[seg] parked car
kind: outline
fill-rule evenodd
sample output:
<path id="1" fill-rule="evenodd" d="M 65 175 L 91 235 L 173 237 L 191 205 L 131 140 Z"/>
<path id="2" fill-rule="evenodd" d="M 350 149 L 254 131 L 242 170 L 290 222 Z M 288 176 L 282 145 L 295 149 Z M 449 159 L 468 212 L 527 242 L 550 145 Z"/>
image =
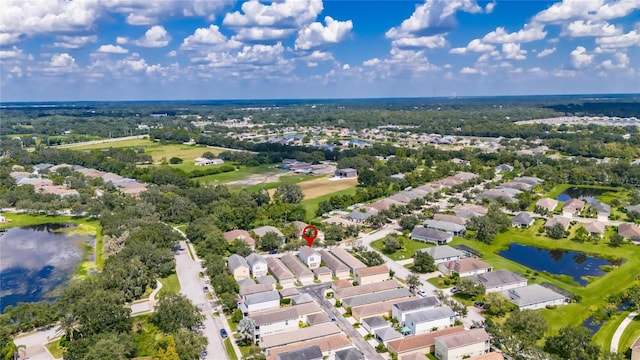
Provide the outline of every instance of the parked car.
<path id="1" fill-rule="evenodd" d="M 452 293 L 458 292 L 457 291 L 457 286 L 456 288 L 455 286 L 451 288 L 450 291 Z"/>
<path id="2" fill-rule="evenodd" d="M 209 288 L 206 286 L 204 287 L 203 288 L 203 292 L 205 293 L 209 292 Z"/>
<path id="3" fill-rule="evenodd" d="M 424 297 L 426 296 L 426 292 L 424 290 L 420 289 L 418 289 L 417 294 L 420 296 Z"/>
<path id="4" fill-rule="evenodd" d="M 480 301 L 476 301 L 475 303 L 474 301 L 474 306 L 478 308 L 483 308 L 485 304 L 484 302 Z"/>
<path id="5" fill-rule="evenodd" d="M 332 322 L 336 322 L 337 320 L 334 315 L 330 314 L 329 315 L 330 319 Z"/>
<path id="6" fill-rule="evenodd" d="M 269 254 L 273 254 L 271 255 L 276 254 L 278 253 L 278 250 L 276 249 L 274 249 L 270 251 Z"/>
<path id="7" fill-rule="evenodd" d="M 220 331 L 220 335 L 223 339 L 228 337 L 228 333 L 227 333 L 226 329 L 221 329 Z"/>

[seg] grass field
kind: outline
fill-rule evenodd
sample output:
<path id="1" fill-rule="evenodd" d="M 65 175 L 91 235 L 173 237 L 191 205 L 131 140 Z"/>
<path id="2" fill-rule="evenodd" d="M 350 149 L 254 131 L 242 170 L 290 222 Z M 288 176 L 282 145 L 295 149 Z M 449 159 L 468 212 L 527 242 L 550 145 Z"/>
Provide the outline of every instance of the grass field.
<path id="1" fill-rule="evenodd" d="M 304 195 L 304 200 L 309 200 L 328 195 L 330 196 L 339 191 L 350 189 L 354 189 L 354 192 L 357 184 L 357 178 L 352 178 L 339 181 L 329 181 L 327 177 L 314 178 L 310 179 L 307 177 L 294 176 L 290 176 L 296 178 L 300 177 L 301 181 L 297 183 L 300 187 Z M 271 189 L 268 194 L 272 195 L 275 191 L 275 189 Z"/>
<path id="2" fill-rule="evenodd" d="M 319 203 L 323 201 L 329 200 L 332 196 L 345 195 L 354 195 L 356 192 L 356 187 L 346 189 L 342 190 L 320 196 L 310 199 L 304 199 L 301 203 L 304 207 L 306 211 L 307 215 L 307 222 L 316 217 L 315 214 L 318 208 Z"/>
<path id="3" fill-rule="evenodd" d="M 619 352 L 623 353 L 627 351 L 630 347 L 640 335 L 640 315 L 637 315 L 627 327 L 624 332 L 622 336 L 618 345 Z"/>
<path id="4" fill-rule="evenodd" d="M 180 284 L 178 280 L 177 274 L 174 273 L 164 278 L 158 279 L 163 285 L 158 293 L 158 297 L 161 297 L 165 295 L 176 294 L 180 291 Z"/>
<path id="5" fill-rule="evenodd" d="M 225 350 L 230 360 L 238 360 L 237 356 L 234 349 L 233 348 L 230 338 L 227 337 L 224 341 Z"/>
<path id="6" fill-rule="evenodd" d="M 393 260 L 406 260 L 412 258 L 415 252 L 419 249 L 430 247 L 434 245 L 423 242 L 411 240 L 403 236 L 401 236 L 403 243 L 403 248 L 393 253 L 389 254 L 384 251 L 384 239 L 380 239 L 372 242 L 371 245 L 372 247 L 381 252 Z"/>
<path id="7" fill-rule="evenodd" d="M 194 178 L 194 180 L 198 181 L 203 184 L 208 183 L 218 184 L 222 184 L 234 181 L 242 180 L 252 175 L 257 175 L 261 174 L 272 173 L 276 174 L 280 172 L 272 165 L 265 164 L 263 165 L 249 167 L 243 166 L 235 171 L 212 175 Z"/>
<path id="8" fill-rule="evenodd" d="M 61 359 L 63 356 L 65 350 L 66 349 L 60 346 L 60 342 L 61 338 L 59 338 L 55 340 L 46 344 L 47 349 L 55 359 Z"/>
<path id="9" fill-rule="evenodd" d="M 523 230 L 511 229 L 504 233 L 498 234 L 493 243 L 489 245 L 474 240 L 455 238 L 452 245 L 463 244 L 475 249 L 481 253 L 483 260 L 494 266 L 495 270 L 506 269 L 522 274 L 533 273 L 533 270 L 499 256 L 498 252 L 512 242 L 549 249 L 561 249 L 579 251 L 602 257 L 613 258 L 623 258 L 627 261 L 618 268 L 594 280 L 584 287 L 570 285 L 549 274 L 539 273 L 534 280 L 530 279 L 529 283 L 547 281 L 565 289 L 581 297 L 580 303 L 575 303 L 559 307 L 553 310 L 544 309 L 539 311 L 545 316 L 549 325 L 549 334 L 556 334 L 559 328 L 566 326 L 578 326 L 586 319 L 606 307 L 606 298 L 608 294 L 618 293 L 631 286 L 638 283 L 638 268 L 640 268 L 640 247 L 633 245 L 626 245 L 616 248 L 609 247 L 605 241 L 601 241 L 598 245 L 591 243 L 581 243 L 573 242 L 567 239 L 556 240 L 537 234 L 537 228 L 543 224 L 538 222 L 530 228 Z M 601 329 L 594 338 L 595 343 L 602 346 L 609 340 L 616 328 L 605 323 Z"/>

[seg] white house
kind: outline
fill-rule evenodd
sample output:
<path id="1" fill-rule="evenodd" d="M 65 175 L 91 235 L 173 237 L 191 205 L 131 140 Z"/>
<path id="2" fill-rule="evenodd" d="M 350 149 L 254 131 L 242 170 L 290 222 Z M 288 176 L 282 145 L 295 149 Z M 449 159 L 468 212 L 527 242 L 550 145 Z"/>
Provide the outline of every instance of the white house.
<path id="1" fill-rule="evenodd" d="M 406 315 L 405 326 L 413 336 L 415 335 L 431 331 L 434 328 L 440 328 L 453 326 L 455 321 L 455 313 L 449 306 L 443 306 L 430 309 L 424 310 Z"/>
<path id="2" fill-rule="evenodd" d="M 566 304 L 566 297 L 538 284 L 534 284 L 528 286 L 502 291 L 499 293 L 506 297 L 509 301 L 518 306 L 520 310 L 524 310 L 528 309 L 532 310 L 545 308 L 548 305 L 552 306 L 557 305 L 562 305 Z"/>
<path id="3" fill-rule="evenodd" d="M 246 257 L 246 261 L 249 266 L 251 275 L 254 277 L 261 277 L 266 275 L 268 271 L 268 266 L 267 262 L 260 254 L 253 253 Z"/>
<path id="4" fill-rule="evenodd" d="M 201 157 L 199 157 L 194 160 L 195 164 L 195 166 L 205 166 L 223 164 L 224 160 L 216 158 L 217 159 L 209 159 Z"/>
<path id="5" fill-rule="evenodd" d="M 255 323 L 254 337 L 258 342 L 261 336 L 277 333 L 297 330 L 299 326 L 298 322 L 300 318 L 297 310 L 293 307 L 288 307 L 262 313 L 251 316 Z"/>
<path id="6" fill-rule="evenodd" d="M 280 308 L 280 296 L 277 290 L 273 290 L 269 291 L 252 294 L 245 296 L 243 301 L 239 304 L 239 308 L 245 316 L 255 313 L 259 312 L 272 310 Z"/>
<path id="7" fill-rule="evenodd" d="M 307 246 L 300 247 L 299 256 L 303 263 L 305 263 L 309 268 L 313 269 L 319 267 L 321 262 L 321 255 L 314 249 Z"/>
<path id="8" fill-rule="evenodd" d="M 438 360 L 458 360 L 469 357 L 482 355 L 488 353 L 490 349 L 490 336 L 484 329 L 480 328 L 456 333 L 435 338 L 435 355 Z"/>
<path id="9" fill-rule="evenodd" d="M 527 279 L 515 273 L 505 270 L 499 270 L 471 276 L 468 278 L 475 283 L 483 285 L 486 293 L 501 291 L 526 286 L 528 282 Z"/>
<path id="10" fill-rule="evenodd" d="M 438 307 L 441 304 L 435 296 L 430 296 L 428 297 L 420 298 L 416 298 L 416 299 L 393 304 L 391 312 L 392 312 L 392 317 L 398 320 L 401 325 L 405 323 L 406 317 L 407 315 L 431 309 Z"/>
<path id="11" fill-rule="evenodd" d="M 435 265 L 449 261 L 459 260 L 464 254 L 463 252 L 452 247 L 447 245 L 443 245 L 439 246 L 431 247 L 418 250 L 419 251 L 428 253 L 434 260 Z"/>

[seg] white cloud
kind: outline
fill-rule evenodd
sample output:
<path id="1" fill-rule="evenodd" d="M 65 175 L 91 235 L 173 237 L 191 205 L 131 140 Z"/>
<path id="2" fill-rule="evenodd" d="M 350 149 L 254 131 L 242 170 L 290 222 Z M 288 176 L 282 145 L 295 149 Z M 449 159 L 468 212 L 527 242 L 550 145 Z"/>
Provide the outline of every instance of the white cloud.
<path id="1" fill-rule="evenodd" d="M 327 44 L 333 44 L 341 42 L 349 33 L 353 29 L 353 24 L 351 20 L 343 21 L 338 21 L 327 15 L 324 19 L 326 26 L 324 26 L 319 22 L 313 22 L 306 27 L 298 31 L 297 39 L 295 41 L 295 48 L 297 49 L 306 50 Z"/>
<path id="2" fill-rule="evenodd" d="M 489 14 L 492 13 L 496 5 L 497 5 L 495 1 L 494 2 L 488 3 L 485 7 L 485 13 Z"/>
<path id="3" fill-rule="evenodd" d="M 590 21 L 578 20 L 570 23 L 564 28 L 563 35 L 571 37 L 585 37 L 608 36 L 618 35 L 622 33 L 622 29 L 606 22 L 596 22 Z"/>
<path id="4" fill-rule="evenodd" d="M 163 0 L 159 1 L 139 0 L 100 0 L 101 5 L 108 11 L 125 15 L 127 23 L 133 25 L 154 25 L 158 23 L 160 19 L 177 16 L 190 17 L 204 17 L 211 21 L 215 18 L 215 14 L 229 5 L 234 3 L 234 0 L 218 0 L 214 1 L 206 0 Z"/>
<path id="5" fill-rule="evenodd" d="M 0 50 L 0 59 L 12 59 L 22 57 L 23 53 L 23 51 L 15 46 L 14 46 L 9 50 Z"/>
<path id="6" fill-rule="evenodd" d="M 522 60 L 526 59 L 525 53 L 526 55 L 527 51 L 525 50 L 521 50 L 520 48 L 520 44 L 518 43 L 504 43 L 506 44 L 502 44 L 502 51 L 504 58 L 508 59 L 517 60 Z"/>
<path id="7" fill-rule="evenodd" d="M 430 63 L 423 50 L 392 48 L 388 57 L 384 59 L 375 58 L 364 61 L 363 64 L 367 71 L 367 75 L 371 78 L 391 79 L 400 77 L 405 78 L 421 78 L 430 73 L 440 69 L 434 64 Z"/>
<path id="8" fill-rule="evenodd" d="M 58 54 L 55 54 L 51 57 L 50 66 L 58 68 L 67 67 L 67 68 L 71 67 L 75 65 L 75 60 L 72 56 L 67 53 L 62 53 Z"/>
<path id="9" fill-rule="evenodd" d="M 534 22 L 547 23 L 560 23 L 572 20 L 590 20 L 599 21 L 620 18 L 625 16 L 640 8 L 640 0 L 620 0 L 616 1 L 604 0 L 563 0 L 536 14 L 533 19 Z"/>
<path id="10" fill-rule="evenodd" d="M 350 69 L 350 65 L 348 64 L 343 64 L 342 69 L 344 70 L 348 70 Z"/>
<path id="11" fill-rule="evenodd" d="M 182 49 L 187 50 L 201 49 L 204 50 L 210 49 L 218 47 L 223 48 L 239 48 L 242 44 L 235 40 L 230 40 L 220 32 L 218 25 L 211 25 L 207 28 L 199 28 L 195 30 L 194 34 L 185 38 L 181 46 Z"/>
<path id="12" fill-rule="evenodd" d="M 449 53 L 454 54 L 464 54 L 468 52 L 476 52 L 481 53 L 493 51 L 495 49 L 494 45 L 484 43 L 479 39 L 474 39 L 468 43 L 466 47 L 462 48 L 454 48 L 449 51 Z"/>
<path id="13" fill-rule="evenodd" d="M 123 54 L 128 53 L 128 50 L 118 45 L 107 44 L 105 45 L 101 45 L 98 49 L 97 51 L 101 53 L 116 54 Z"/>
<path id="14" fill-rule="evenodd" d="M 526 24 L 523 29 L 522 29 L 517 32 L 507 33 L 504 27 L 499 27 L 495 30 L 485 35 L 482 40 L 487 43 L 496 43 L 500 44 L 509 43 L 525 43 L 544 39 L 547 33 L 544 29 L 544 26 L 539 24 Z"/>
<path id="15" fill-rule="evenodd" d="M 597 38 L 596 42 L 600 47 L 605 48 L 622 48 L 627 47 L 636 46 L 640 45 L 640 31 L 633 30 L 628 33 L 616 36 Z"/>
<path id="16" fill-rule="evenodd" d="M 100 13 L 99 8 L 95 1 L 35 1 L 13 0 L 3 0 L 0 15 L 0 32 L 11 38 L 20 35 L 32 36 L 38 34 L 49 34 L 70 33 L 88 31 L 92 29 Z"/>
<path id="17" fill-rule="evenodd" d="M 118 36 L 116 39 L 116 43 L 121 45 L 123 44 L 127 44 L 129 40 L 127 37 L 122 37 Z"/>
<path id="18" fill-rule="evenodd" d="M 171 38 L 163 26 L 156 25 L 148 29 L 143 37 L 139 39 L 134 43 L 137 45 L 143 47 L 158 48 L 167 46 L 171 40 Z"/>
<path id="19" fill-rule="evenodd" d="M 542 58 L 552 54 L 556 51 L 556 48 L 554 47 L 552 48 L 546 48 L 539 52 L 537 55 L 538 58 Z"/>
<path id="20" fill-rule="evenodd" d="M 628 67 L 630 60 L 626 53 L 615 53 L 613 59 L 608 59 L 602 62 L 600 66 L 610 70 L 621 69 L 625 69 Z"/>
<path id="21" fill-rule="evenodd" d="M 20 34 L 18 33 L 0 33 L 0 46 L 4 46 L 9 45 L 16 43 L 20 40 Z"/>
<path id="22" fill-rule="evenodd" d="M 432 49 L 445 47 L 447 43 L 444 36 L 440 35 L 432 35 L 434 36 L 411 37 L 400 38 L 392 41 L 392 46 L 400 48 L 427 48 Z"/>
<path id="23" fill-rule="evenodd" d="M 474 0 L 425 0 L 425 3 L 417 6 L 413 14 L 402 22 L 400 26 L 392 28 L 385 33 L 386 37 L 395 39 L 407 37 L 416 37 L 447 33 L 457 27 L 457 21 L 455 17 L 456 12 L 461 11 L 472 13 L 477 13 L 483 11 Z"/>
<path id="24" fill-rule="evenodd" d="M 56 47 L 60 47 L 73 49 L 77 49 L 82 48 L 89 43 L 94 43 L 98 39 L 96 35 L 84 36 L 70 36 L 62 35 L 60 36 L 56 36 L 57 41 L 52 44 Z"/>
<path id="25" fill-rule="evenodd" d="M 587 53 L 585 47 L 579 46 L 570 53 L 570 65 L 575 69 L 580 69 L 585 67 L 591 64 L 593 60 L 594 55 Z"/>
<path id="26" fill-rule="evenodd" d="M 372 58 L 374 59 L 370 59 L 363 62 L 363 66 L 375 66 L 380 63 L 381 63 L 381 60 L 378 58 Z"/>
<path id="27" fill-rule="evenodd" d="M 469 67 L 465 67 L 460 70 L 461 75 L 462 74 L 479 74 L 480 72 L 480 71 L 474 68 Z"/>

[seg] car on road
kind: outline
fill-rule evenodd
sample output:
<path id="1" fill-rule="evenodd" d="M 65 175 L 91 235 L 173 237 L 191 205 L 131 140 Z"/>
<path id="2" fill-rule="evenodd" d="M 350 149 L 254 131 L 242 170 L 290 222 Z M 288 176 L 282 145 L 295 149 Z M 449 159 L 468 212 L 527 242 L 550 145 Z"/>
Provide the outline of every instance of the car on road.
<path id="1" fill-rule="evenodd" d="M 330 319 L 332 322 L 336 322 L 337 320 L 334 315 L 330 314 L 329 315 Z"/>
<path id="2" fill-rule="evenodd" d="M 452 293 L 456 293 L 457 291 L 457 286 L 456 288 L 455 286 L 451 288 L 450 291 Z"/>
<path id="3" fill-rule="evenodd" d="M 420 289 L 418 289 L 417 294 L 420 296 L 424 297 L 426 296 L 426 292 L 424 290 Z"/>
<path id="4" fill-rule="evenodd" d="M 269 254 L 273 254 L 271 255 L 276 254 L 278 253 L 278 250 L 276 249 L 274 249 L 270 251 Z"/>
<path id="5" fill-rule="evenodd" d="M 477 301 L 475 302 L 474 303 L 474 307 L 481 308 L 483 308 L 485 304 L 483 301 Z"/>
<path id="6" fill-rule="evenodd" d="M 220 336 L 224 339 L 228 337 L 228 333 L 227 333 L 226 329 L 221 329 L 220 332 Z"/>
<path id="7" fill-rule="evenodd" d="M 206 286 L 203 287 L 203 292 L 205 293 L 209 292 L 209 288 Z"/>
<path id="8" fill-rule="evenodd" d="M 200 354 L 200 358 L 203 359 L 205 359 L 207 357 L 208 353 L 206 350 L 202 350 Z"/>

